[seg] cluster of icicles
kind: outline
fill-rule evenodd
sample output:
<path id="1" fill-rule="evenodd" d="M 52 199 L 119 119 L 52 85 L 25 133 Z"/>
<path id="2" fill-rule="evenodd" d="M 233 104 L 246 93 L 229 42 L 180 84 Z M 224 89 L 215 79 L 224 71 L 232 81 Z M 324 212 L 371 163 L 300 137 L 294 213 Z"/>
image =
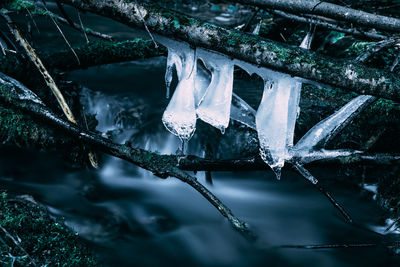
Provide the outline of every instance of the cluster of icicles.
<path id="1" fill-rule="evenodd" d="M 336 113 L 315 126 L 293 147 L 293 142 L 296 120 L 300 111 L 299 107 L 300 93 L 302 85 L 301 79 L 265 68 L 256 66 L 236 59 L 232 59 L 222 54 L 200 48 L 193 49 L 185 43 L 158 36 L 157 40 L 168 48 L 167 68 L 165 77 L 168 98 L 174 70 L 175 68 L 178 79 L 177 87 L 163 115 L 162 120 L 166 128 L 172 133 L 180 138 L 184 144 L 192 137 L 196 128 L 196 120 L 200 119 L 224 132 L 227 127 L 231 118 L 257 130 L 260 147 L 260 156 L 275 172 L 280 179 L 280 171 L 286 161 L 295 156 L 306 156 L 313 152 L 315 146 L 331 134 L 361 106 L 368 101 L 369 96 L 361 96 L 356 98 Z M 240 67 L 250 75 L 257 74 L 264 80 L 264 90 L 261 102 L 257 112 L 233 92 L 233 84 L 234 66 Z M 197 64 L 198 59 L 202 61 L 211 74 Z M 301 46 L 305 49 L 306 37 Z M 336 155 L 342 152 L 332 151 Z"/>

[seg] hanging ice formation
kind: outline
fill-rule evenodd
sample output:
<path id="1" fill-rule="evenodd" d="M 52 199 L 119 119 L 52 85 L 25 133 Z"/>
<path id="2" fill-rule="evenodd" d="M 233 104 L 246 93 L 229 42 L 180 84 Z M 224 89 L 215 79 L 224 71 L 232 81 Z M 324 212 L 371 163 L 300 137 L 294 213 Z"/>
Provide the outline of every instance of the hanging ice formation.
<path id="1" fill-rule="evenodd" d="M 209 124 L 224 131 L 228 126 L 230 117 L 257 131 L 260 145 L 260 154 L 262 158 L 275 172 L 279 180 L 281 169 L 286 161 L 295 158 L 300 158 L 304 164 L 318 159 L 335 157 L 357 152 L 351 152 L 343 150 L 328 151 L 323 149 L 316 150 L 317 145 L 326 142 L 348 122 L 352 119 L 357 112 L 370 103 L 373 97 L 369 96 L 358 96 L 335 113 L 316 125 L 293 147 L 295 125 L 299 112 L 300 91 L 304 80 L 238 60 L 232 60 L 226 56 L 215 52 L 198 48 L 195 52 L 188 44 L 157 36 L 157 40 L 168 48 L 168 56 L 165 80 L 168 92 L 172 79 L 174 67 L 178 78 L 178 84 L 162 119 L 165 126 L 170 132 L 176 135 L 183 141 L 189 140 L 194 133 L 197 117 Z M 233 71 L 235 65 L 243 69 L 251 75 L 256 74 L 264 80 L 264 89 L 262 99 L 257 112 L 238 96 L 232 92 L 233 82 Z M 301 44 L 302 48 L 309 49 L 312 32 L 311 30 Z M 199 59 L 205 64 L 198 64 Z"/>
<path id="2" fill-rule="evenodd" d="M 205 49 L 197 49 L 197 57 L 203 61 L 205 66 L 211 71 L 211 81 L 205 92 L 205 96 L 201 99 L 197 110 L 197 114 L 200 119 L 217 128 L 219 128 L 223 134 L 229 123 L 233 85 L 233 72 L 234 68 L 233 61 L 229 58 L 227 56 L 204 50 Z"/>
<path id="3" fill-rule="evenodd" d="M 332 115 L 323 120 L 314 126 L 298 141 L 293 149 L 297 154 L 301 153 L 303 154 L 312 152 L 317 146 L 323 142 L 327 143 L 332 136 L 346 124 L 356 112 L 358 110 L 369 104 L 370 101 L 375 98 L 372 96 L 364 95 L 360 95 L 352 100 Z"/>
<path id="4" fill-rule="evenodd" d="M 260 147 L 260 154 L 262 158 L 275 172 L 279 180 L 280 176 L 280 171 L 283 166 L 286 159 L 290 158 L 288 151 L 293 145 L 294 130 L 296 121 L 299 111 L 299 104 L 301 84 L 297 79 L 285 74 L 279 73 L 266 68 L 261 68 L 239 60 L 235 60 L 235 64 L 243 69 L 251 75 L 255 73 L 261 77 L 264 81 L 264 90 L 262 100 L 255 117 L 255 121 Z"/>
<path id="5" fill-rule="evenodd" d="M 173 68 L 175 67 L 178 79 L 178 83 L 174 93 L 163 115 L 162 120 L 166 128 L 172 133 L 180 138 L 184 142 L 188 141 L 192 136 L 195 130 L 196 122 L 196 115 L 194 95 L 194 87 L 196 72 L 195 52 L 188 44 L 171 40 L 163 37 L 157 37 L 159 42 L 160 42 L 168 48 L 167 70 L 165 78 L 167 86 L 167 91 L 169 91 L 169 87 L 171 83 L 173 74 Z"/>

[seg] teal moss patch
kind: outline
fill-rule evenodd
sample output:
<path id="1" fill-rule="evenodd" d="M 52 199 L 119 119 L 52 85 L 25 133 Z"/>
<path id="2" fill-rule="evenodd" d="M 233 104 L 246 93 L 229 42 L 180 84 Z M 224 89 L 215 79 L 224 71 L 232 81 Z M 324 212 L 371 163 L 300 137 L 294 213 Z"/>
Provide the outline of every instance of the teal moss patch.
<path id="1" fill-rule="evenodd" d="M 29 116 L 8 108 L 4 107 L 0 105 L 0 140 L 1 142 L 15 145 L 19 147 L 28 148 L 39 148 L 43 149 L 45 148 L 54 147 L 60 140 L 56 141 L 54 137 L 55 135 L 54 131 L 49 128 L 45 126 L 36 124 Z"/>
<path id="2" fill-rule="evenodd" d="M 79 240 L 79 236 L 61 223 L 50 218 L 46 210 L 33 202 L 19 198 L 15 199 L 8 199 L 6 193 L 0 193 L 0 224 L 14 239 L 19 240 L 19 244 L 29 255 L 38 266 L 98 266 L 97 261 L 84 244 Z M 30 260 L 23 251 L 14 244 L 10 237 L 5 234 L 4 231 L 0 231 L 0 261 L 3 266 L 12 266 L 12 261 L 17 266 L 33 266 Z"/>

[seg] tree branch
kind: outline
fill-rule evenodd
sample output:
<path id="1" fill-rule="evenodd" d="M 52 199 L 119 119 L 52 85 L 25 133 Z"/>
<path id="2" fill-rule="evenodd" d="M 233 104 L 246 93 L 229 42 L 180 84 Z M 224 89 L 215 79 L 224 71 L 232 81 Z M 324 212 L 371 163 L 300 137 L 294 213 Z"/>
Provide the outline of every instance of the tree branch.
<path id="1" fill-rule="evenodd" d="M 306 0 L 308 1 L 300 0 L 231 0 L 231 2 L 235 2 L 247 5 L 251 5 L 266 9 L 275 9 L 296 14 L 309 14 L 318 15 L 342 21 L 345 21 L 353 24 L 385 31 L 400 32 L 400 19 L 374 14 L 350 8 L 327 2 L 316 0 Z"/>
<path id="2" fill-rule="evenodd" d="M 164 156 L 138 148 L 133 148 L 128 144 L 123 145 L 114 143 L 98 134 L 87 131 L 70 122 L 63 120 L 46 107 L 40 99 L 28 89 L 15 80 L 0 73 L 0 103 L 19 109 L 40 120 L 73 137 L 88 143 L 106 153 L 125 160 L 151 172 L 158 177 L 163 178 L 174 177 L 188 184 L 205 197 L 212 205 L 216 207 L 221 214 L 228 219 L 234 229 L 242 233 L 251 238 L 255 238 L 248 228 L 246 224 L 236 217 L 228 207 L 227 207 L 194 177 L 187 174 L 176 167 L 176 156 Z"/>
<path id="3" fill-rule="evenodd" d="M 234 30 L 230 30 L 197 20 L 188 16 L 159 7 L 152 4 L 125 1 L 121 0 L 105 1 L 88 0 L 84 1 L 70 0 L 61 0 L 61 2 L 69 4 L 83 10 L 106 16 L 130 26 L 143 28 L 143 20 L 150 31 L 172 38 L 187 42 L 193 45 L 216 51 L 242 60 L 296 76 L 363 94 L 368 94 L 400 101 L 400 77 L 387 71 L 370 68 L 343 60 L 329 58 L 314 52 L 264 39 L 257 36 L 243 33 Z"/>

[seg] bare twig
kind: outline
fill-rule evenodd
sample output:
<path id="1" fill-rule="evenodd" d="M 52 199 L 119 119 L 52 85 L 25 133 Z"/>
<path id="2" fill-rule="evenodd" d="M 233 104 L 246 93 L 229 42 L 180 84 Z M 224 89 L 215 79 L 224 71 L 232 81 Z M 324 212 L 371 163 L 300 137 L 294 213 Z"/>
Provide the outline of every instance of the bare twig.
<path id="1" fill-rule="evenodd" d="M 400 218 L 398 218 L 392 222 L 385 230 L 385 232 L 387 232 L 391 230 L 396 224 L 400 222 Z"/>
<path id="2" fill-rule="evenodd" d="M 77 10 L 77 13 L 80 24 L 82 31 L 84 34 L 86 41 L 86 43 L 89 43 L 89 40 L 86 32 L 81 18 L 80 12 L 81 11 Z"/>
<path id="3" fill-rule="evenodd" d="M 4 233 L 16 246 L 17 247 L 22 251 L 34 266 L 38 266 L 37 265 L 33 259 L 20 244 L 4 227 L 0 225 L 0 228 Z"/>
<path id="4" fill-rule="evenodd" d="M 296 162 L 291 162 L 292 164 L 295 168 L 300 174 L 323 194 L 325 195 L 334 206 L 334 207 L 338 209 L 345 219 L 347 223 L 352 223 L 353 221 L 349 214 L 345 211 L 343 207 L 339 204 L 327 190 L 321 186 L 317 179 L 306 169 L 300 164 Z"/>
<path id="5" fill-rule="evenodd" d="M 38 16 L 51 17 L 58 22 L 69 26 L 76 30 L 83 32 L 83 33 L 91 36 L 109 41 L 113 41 L 113 40 L 112 36 L 98 32 L 88 28 L 83 28 L 81 24 L 75 23 L 71 20 L 70 21 L 70 22 L 65 18 L 54 13 L 49 10 L 47 10 L 43 9 L 36 5 L 34 6 L 24 6 L 24 8 L 34 16 Z M 72 22 L 72 25 L 69 23 Z"/>
<path id="6" fill-rule="evenodd" d="M 309 249 L 324 249 L 343 248 L 366 248 L 375 247 L 378 245 L 376 244 L 329 244 L 325 245 L 290 245 L 280 246 L 280 248 L 290 248 Z"/>
<path id="7" fill-rule="evenodd" d="M 251 23 L 254 19 L 258 13 L 260 8 L 256 7 L 249 19 L 247 21 L 243 28 L 242 27 L 241 31 L 246 32 L 248 32 L 250 29 Z"/>
<path id="8" fill-rule="evenodd" d="M 396 36 L 394 36 L 381 41 L 367 47 L 364 52 L 359 55 L 355 60 L 355 61 L 363 63 L 365 63 L 367 60 L 369 58 L 374 54 L 384 49 L 391 47 L 400 42 L 400 37 Z"/>
<path id="9" fill-rule="evenodd" d="M 342 21 L 345 21 L 352 24 L 384 31 L 395 32 L 400 32 L 400 19 L 393 17 L 389 17 L 370 13 L 363 11 L 350 8 L 327 2 L 328 1 L 310 0 L 305 1 L 303 0 L 230 0 L 233 2 L 237 2 L 242 4 L 256 6 L 263 9 L 275 9 L 296 14 L 308 14 L 317 15 Z"/>
<path id="10" fill-rule="evenodd" d="M 0 15 L 6 20 L 8 27 L 10 31 L 13 35 L 18 43 L 23 47 L 26 53 L 42 75 L 51 91 L 52 91 L 68 120 L 74 124 L 78 124 L 72 112 L 64 98 L 63 94 L 61 92 L 53 79 L 43 64 L 41 60 L 37 55 L 34 49 L 25 38 L 24 38 L 19 30 L 8 15 L 3 12 L 0 12 Z M 94 160 L 94 156 L 92 152 L 89 152 L 88 156 L 92 166 L 95 168 L 98 168 L 98 163 Z"/>
<path id="11" fill-rule="evenodd" d="M 72 47 L 68 40 L 59 26 L 55 20 L 52 16 L 49 16 L 52 21 L 63 38 L 67 45 L 70 49 L 74 55 L 79 65 L 80 65 L 80 61 L 78 56 L 75 51 Z M 47 13 L 48 12 L 50 11 L 47 8 L 47 6 L 45 0 L 42 0 L 44 7 Z M 68 17 L 67 14 L 66 16 Z"/>
<path id="12" fill-rule="evenodd" d="M 362 31 L 358 29 L 353 27 L 349 28 L 344 27 L 331 22 L 323 21 L 317 18 L 310 18 L 298 15 L 296 15 L 281 11 L 277 10 L 272 10 L 271 12 L 282 17 L 292 20 L 308 24 L 312 23 L 320 27 L 341 32 L 352 35 L 359 38 L 365 38 L 375 40 L 383 40 L 387 38 L 387 36 L 378 33 L 366 31 Z"/>

